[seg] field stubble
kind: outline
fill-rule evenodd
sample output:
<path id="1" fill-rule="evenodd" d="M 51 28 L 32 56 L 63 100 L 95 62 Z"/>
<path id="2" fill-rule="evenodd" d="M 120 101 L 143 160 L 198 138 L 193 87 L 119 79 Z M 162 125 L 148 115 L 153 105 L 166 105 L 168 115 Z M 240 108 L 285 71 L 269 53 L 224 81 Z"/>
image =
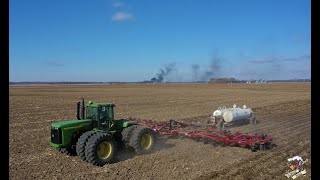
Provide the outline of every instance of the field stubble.
<path id="1" fill-rule="evenodd" d="M 287 179 L 284 174 L 288 168 L 286 164 L 287 158 L 297 155 L 310 159 L 306 165 L 307 171 L 307 176 L 298 179 L 311 179 L 311 98 L 310 83 L 276 83 L 272 84 L 192 84 L 104 85 L 81 85 L 23 86 L 9 86 L 9 179 L 106 179 L 245 179 Z M 231 107 L 234 103 L 240 106 L 244 104 L 253 109 L 257 117 L 258 124 L 235 127 L 229 127 L 229 130 L 251 133 L 267 133 L 272 135 L 277 146 L 271 150 L 253 153 L 248 149 L 237 147 L 223 147 L 204 144 L 187 139 L 171 139 L 158 141 L 155 151 L 151 154 L 136 156 L 120 151 L 117 156 L 119 162 L 101 167 L 96 167 L 81 160 L 77 156 L 71 157 L 60 154 L 49 146 L 51 123 L 76 118 L 76 103 L 81 97 L 94 102 L 112 102 L 116 104 L 115 113 L 116 118 L 124 118 L 133 117 L 158 121 L 172 119 L 179 120 L 194 119 L 204 123 L 215 109 L 220 106 Z"/>

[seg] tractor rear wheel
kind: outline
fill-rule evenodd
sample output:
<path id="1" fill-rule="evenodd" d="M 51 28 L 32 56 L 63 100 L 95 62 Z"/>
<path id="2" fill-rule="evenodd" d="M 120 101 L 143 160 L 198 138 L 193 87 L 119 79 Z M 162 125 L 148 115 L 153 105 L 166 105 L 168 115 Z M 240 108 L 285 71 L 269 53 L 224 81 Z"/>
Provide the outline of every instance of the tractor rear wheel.
<path id="1" fill-rule="evenodd" d="M 149 128 L 138 126 L 133 132 L 133 134 L 131 138 L 130 139 L 130 146 L 134 148 L 135 152 L 138 154 L 143 154 L 151 152 L 155 144 L 155 136 L 153 131 Z"/>
<path id="2" fill-rule="evenodd" d="M 79 157 L 83 160 L 86 161 L 85 151 L 85 147 L 87 143 L 89 138 L 93 136 L 93 135 L 97 133 L 93 131 L 88 131 L 84 133 L 79 137 L 79 138 L 76 145 L 76 152 Z"/>
<path id="3" fill-rule="evenodd" d="M 112 137 L 112 135 L 105 133 L 96 133 L 98 134 L 94 134 L 91 138 L 89 138 L 85 148 L 85 152 L 86 160 L 94 165 L 101 166 L 105 165 L 107 163 L 111 163 L 116 152 L 116 146 L 115 142 Z"/>
<path id="4" fill-rule="evenodd" d="M 131 126 L 130 126 L 124 129 L 123 130 L 121 133 L 122 137 L 122 141 L 125 148 L 129 148 L 130 146 L 130 138 L 131 138 L 134 131 L 138 126 L 137 125 L 133 125 Z"/>

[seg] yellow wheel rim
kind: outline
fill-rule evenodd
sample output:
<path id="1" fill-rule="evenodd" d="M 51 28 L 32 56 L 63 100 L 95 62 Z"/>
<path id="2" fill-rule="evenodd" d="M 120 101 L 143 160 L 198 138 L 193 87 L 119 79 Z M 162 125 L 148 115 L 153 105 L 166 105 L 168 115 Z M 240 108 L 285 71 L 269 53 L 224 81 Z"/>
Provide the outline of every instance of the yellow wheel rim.
<path id="1" fill-rule="evenodd" d="M 140 143 L 142 148 L 147 149 L 149 149 L 152 144 L 152 136 L 151 136 L 148 134 L 144 134 L 141 138 L 141 143 Z"/>
<path id="2" fill-rule="evenodd" d="M 97 151 L 98 156 L 103 159 L 107 159 L 109 156 L 110 158 L 110 156 L 112 152 L 112 144 L 108 142 L 103 142 L 99 144 Z"/>

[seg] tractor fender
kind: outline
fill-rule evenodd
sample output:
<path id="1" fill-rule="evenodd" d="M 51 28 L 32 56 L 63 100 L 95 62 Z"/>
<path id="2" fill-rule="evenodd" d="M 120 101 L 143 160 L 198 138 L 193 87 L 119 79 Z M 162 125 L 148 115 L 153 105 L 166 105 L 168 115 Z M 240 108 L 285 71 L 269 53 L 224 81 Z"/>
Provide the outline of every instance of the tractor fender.
<path id="1" fill-rule="evenodd" d="M 122 126 L 124 128 L 126 128 L 132 125 L 138 125 L 138 123 L 136 122 L 124 122 Z"/>

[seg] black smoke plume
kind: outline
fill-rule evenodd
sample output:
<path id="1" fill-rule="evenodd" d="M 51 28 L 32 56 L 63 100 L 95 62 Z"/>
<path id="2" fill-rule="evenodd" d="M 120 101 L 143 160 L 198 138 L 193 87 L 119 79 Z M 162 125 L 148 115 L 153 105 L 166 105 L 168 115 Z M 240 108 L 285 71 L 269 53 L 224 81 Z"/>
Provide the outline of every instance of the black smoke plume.
<path id="1" fill-rule="evenodd" d="M 201 80 L 206 81 L 210 79 L 211 78 L 216 78 L 220 76 L 221 76 L 221 58 L 215 57 L 211 60 L 211 62 L 208 69 L 204 72 L 201 78 Z"/>
<path id="2" fill-rule="evenodd" d="M 166 77 L 173 71 L 176 70 L 176 65 L 175 63 L 171 63 L 171 64 L 164 65 L 166 66 L 164 68 L 160 68 L 158 74 L 157 72 L 156 77 L 152 78 L 151 81 L 159 83 L 163 82 Z"/>

